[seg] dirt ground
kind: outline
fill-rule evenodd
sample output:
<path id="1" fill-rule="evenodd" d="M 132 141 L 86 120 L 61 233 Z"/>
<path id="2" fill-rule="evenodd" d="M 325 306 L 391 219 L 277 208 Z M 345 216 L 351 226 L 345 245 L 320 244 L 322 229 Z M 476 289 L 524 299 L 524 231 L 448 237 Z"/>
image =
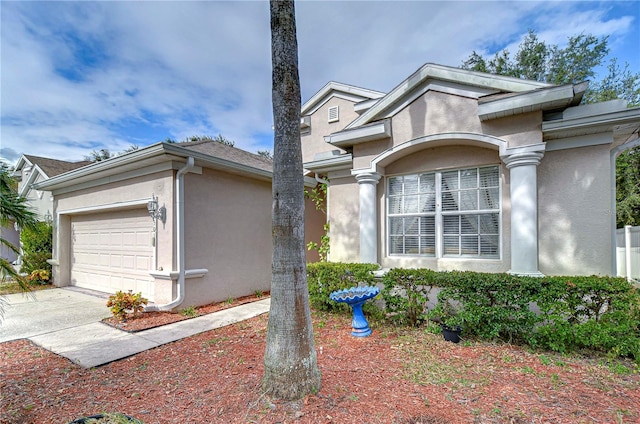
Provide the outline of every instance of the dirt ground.
<path id="1" fill-rule="evenodd" d="M 25 340 L 0 343 L 0 423 L 67 423 L 77 418 L 102 412 L 122 412 L 148 423 L 475 423 L 640 423 L 640 371 L 634 363 L 591 356 L 564 356 L 547 352 L 535 352 L 522 347 L 465 340 L 458 344 L 444 341 L 441 334 L 433 334 L 423 328 L 407 329 L 372 322 L 373 334 L 365 339 L 350 336 L 351 316 L 313 312 L 315 340 L 323 383 L 320 392 L 296 402 L 280 402 L 261 394 L 267 315 L 168 344 L 98 368 L 84 369 Z M 141 329 L 181 317 L 168 317 L 148 316 L 137 324 Z"/>

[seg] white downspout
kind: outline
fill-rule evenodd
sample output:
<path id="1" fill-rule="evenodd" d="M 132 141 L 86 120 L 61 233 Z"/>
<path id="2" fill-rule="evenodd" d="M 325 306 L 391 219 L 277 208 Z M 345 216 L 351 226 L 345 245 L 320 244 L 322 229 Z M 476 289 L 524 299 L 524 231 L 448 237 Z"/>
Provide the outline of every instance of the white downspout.
<path id="1" fill-rule="evenodd" d="M 145 311 L 171 311 L 182 303 L 185 297 L 185 270 L 184 225 L 184 175 L 194 169 L 194 157 L 188 157 L 186 165 L 177 171 L 175 179 L 176 185 L 175 197 L 176 203 L 175 219 L 176 221 L 176 264 L 178 273 L 177 284 L 178 296 L 172 302 L 162 305 L 152 305 L 145 308 Z"/>

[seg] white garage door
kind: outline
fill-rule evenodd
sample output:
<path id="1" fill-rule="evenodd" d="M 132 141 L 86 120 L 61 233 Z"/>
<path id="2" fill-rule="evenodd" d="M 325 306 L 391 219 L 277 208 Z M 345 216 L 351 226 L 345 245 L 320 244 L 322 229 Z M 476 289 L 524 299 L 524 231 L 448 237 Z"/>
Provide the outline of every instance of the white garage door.
<path id="1" fill-rule="evenodd" d="M 153 254 L 152 236 L 153 224 L 146 209 L 141 209 L 86 215 L 73 216 L 71 220 L 71 285 L 111 293 L 131 290 L 135 293 L 141 292 L 148 300 L 153 300 L 153 292 L 152 277 L 148 274 L 152 266 Z"/>

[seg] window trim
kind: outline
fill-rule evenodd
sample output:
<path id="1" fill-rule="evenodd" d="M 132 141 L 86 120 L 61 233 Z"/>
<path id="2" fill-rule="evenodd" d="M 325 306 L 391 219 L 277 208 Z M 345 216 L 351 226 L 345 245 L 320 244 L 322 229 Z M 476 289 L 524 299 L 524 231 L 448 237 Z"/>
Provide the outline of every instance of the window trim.
<path id="1" fill-rule="evenodd" d="M 459 167 L 434 170 L 418 171 L 410 173 L 389 175 L 385 176 L 385 201 L 386 211 L 385 224 L 386 256 L 393 258 L 405 258 L 469 260 L 480 260 L 484 261 L 497 260 L 503 260 L 503 209 L 504 205 L 503 196 L 502 165 L 495 164 L 461 166 Z M 442 174 L 451 171 L 458 171 L 466 169 L 477 169 L 497 167 L 498 175 L 498 198 L 499 204 L 497 210 L 489 209 L 481 209 L 465 211 L 443 211 L 442 204 Z M 479 215 L 497 213 L 498 219 L 497 234 L 498 240 L 497 245 L 498 253 L 494 255 L 484 255 L 444 254 L 444 216 Z M 391 178 L 396 177 L 417 176 L 431 173 L 435 173 L 435 186 L 436 206 L 434 212 L 409 214 L 390 214 L 390 190 L 389 186 Z M 402 253 L 391 253 L 391 217 L 405 217 L 416 216 L 435 216 L 435 254 L 412 253 L 408 254 Z"/>

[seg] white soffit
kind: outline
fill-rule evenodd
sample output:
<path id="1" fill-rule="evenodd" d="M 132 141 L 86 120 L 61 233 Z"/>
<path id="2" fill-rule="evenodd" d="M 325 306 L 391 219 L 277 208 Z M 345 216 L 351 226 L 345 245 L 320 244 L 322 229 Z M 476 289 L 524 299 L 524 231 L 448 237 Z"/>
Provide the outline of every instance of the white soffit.
<path id="1" fill-rule="evenodd" d="M 573 85 L 565 85 L 556 87 L 549 88 L 518 94 L 504 98 L 487 101 L 478 105 L 478 114 L 481 121 L 500 118 L 534 111 L 560 109 L 568 106 L 574 101 L 574 90 Z"/>
<path id="2" fill-rule="evenodd" d="M 352 165 L 352 154 L 342 154 L 344 155 L 335 156 L 324 159 L 317 160 L 309 162 L 303 164 L 304 169 L 318 173 L 320 172 L 324 173 L 334 171 L 346 169 L 351 169 Z"/>
<path id="3" fill-rule="evenodd" d="M 542 127 L 544 141 L 569 137 L 606 132 L 612 132 L 617 128 L 622 126 L 635 125 L 640 126 L 640 108 L 628 108 L 628 109 L 591 115 L 585 115 L 574 113 L 570 113 L 569 118 L 543 122 Z M 598 111 L 596 107 L 593 111 Z"/>
<path id="4" fill-rule="evenodd" d="M 391 123 L 389 119 L 364 126 L 335 133 L 324 137 L 325 141 L 337 147 L 346 147 L 361 143 L 389 137 L 391 136 Z"/>

